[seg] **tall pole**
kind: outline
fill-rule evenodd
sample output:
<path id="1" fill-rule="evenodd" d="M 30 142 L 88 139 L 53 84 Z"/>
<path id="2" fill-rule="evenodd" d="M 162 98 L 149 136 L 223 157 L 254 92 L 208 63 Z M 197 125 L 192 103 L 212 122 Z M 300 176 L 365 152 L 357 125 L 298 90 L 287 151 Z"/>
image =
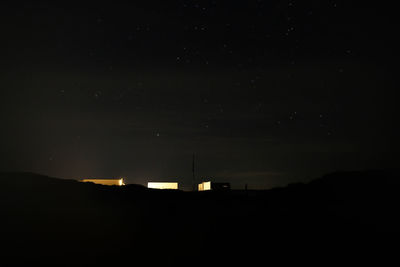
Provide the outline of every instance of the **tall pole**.
<path id="1" fill-rule="evenodd" d="M 196 191 L 195 175 L 195 154 L 193 153 L 192 163 L 192 167 L 193 183 L 193 191 Z"/>

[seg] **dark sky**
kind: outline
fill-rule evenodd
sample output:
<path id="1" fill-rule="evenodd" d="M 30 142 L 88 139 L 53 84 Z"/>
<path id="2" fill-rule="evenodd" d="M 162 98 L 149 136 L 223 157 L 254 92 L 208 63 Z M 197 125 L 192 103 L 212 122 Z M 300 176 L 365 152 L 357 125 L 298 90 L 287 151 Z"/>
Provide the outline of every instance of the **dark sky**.
<path id="1" fill-rule="evenodd" d="M 145 184 L 149 181 L 179 181 L 184 188 L 191 188 L 192 153 L 196 153 L 196 174 L 199 180 L 229 181 L 233 187 L 266 188 L 298 181 L 305 181 L 331 171 L 395 167 L 398 159 L 398 119 L 395 92 L 398 82 L 397 47 L 394 41 L 398 32 L 394 8 L 381 2 L 372 5 L 361 1 L 280 1 L 276 0 L 216 1 L 148 1 L 121 3 L 114 1 L 73 4 L 69 1 L 2 2 L 0 10 L 0 94 L 1 108 L 0 169 L 10 171 L 32 171 L 64 178 L 99 177 L 127 177 L 127 182 Z"/>

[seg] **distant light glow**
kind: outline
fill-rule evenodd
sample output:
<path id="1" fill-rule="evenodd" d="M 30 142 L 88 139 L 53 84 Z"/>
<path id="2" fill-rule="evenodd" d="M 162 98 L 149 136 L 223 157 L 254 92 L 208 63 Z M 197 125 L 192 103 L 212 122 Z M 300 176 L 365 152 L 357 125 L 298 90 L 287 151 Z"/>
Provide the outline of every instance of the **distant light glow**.
<path id="1" fill-rule="evenodd" d="M 157 189 L 173 189 L 177 190 L 178 188 L 178 183 L 176 182 L 148 182 L 148 188 Z"/>
<path id="2" fill-rule="evenodd" d="M 121 179 L 83 179 L 79 181 L 84 182 L 91 182 L 96 184 L 107 185 L 109 186 L 114 185 L 121 186 L 125 185 L 123 178 L 119 178 Z"/>

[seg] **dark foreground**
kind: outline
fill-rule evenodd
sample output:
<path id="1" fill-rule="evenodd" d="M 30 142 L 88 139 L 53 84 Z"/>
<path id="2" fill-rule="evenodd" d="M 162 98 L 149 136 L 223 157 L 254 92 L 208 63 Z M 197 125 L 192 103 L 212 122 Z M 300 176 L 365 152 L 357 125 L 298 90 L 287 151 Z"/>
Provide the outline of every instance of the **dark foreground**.
<path id="1" fill-rule="evenodd" d="M 373 171 L 331 174 L 308 184 L 298 184 L 266 191 L 190 192 L 149 190 L 140 186 L 110 187 L 23 173 L 0 173 L 1 266 L 18 265 L 29 266 L 33 264 L 59 266 L 208 266 L 212 265 L 221 266 L 265 266 L 277 261 L 299 265 L 303 263 L 321 265 L 371 262 L 380 263 L 397 260 L 400 238 L 400 178 L 397 173 Z"/>

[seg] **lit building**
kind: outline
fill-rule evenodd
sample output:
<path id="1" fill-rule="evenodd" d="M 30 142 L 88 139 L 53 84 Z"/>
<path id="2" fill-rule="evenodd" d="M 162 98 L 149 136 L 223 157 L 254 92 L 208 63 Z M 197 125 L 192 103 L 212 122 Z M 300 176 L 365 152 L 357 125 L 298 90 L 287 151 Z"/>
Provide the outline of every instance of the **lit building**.
<path id="1" fill-rule="evenodd" d="M 112 185 L 121 186 L 125 185 L 123 178 L 90 178 L 86 179 L 79 180 L 82 182 L 91 182 L 96 184 L 107 185 L 111 186 Z"/>
<path id="2" fill-rule="evenodd" d="M 203 182 L 198 185 L 198 191 L 204 191 L 211 190 L 211 182 L 209 181 L 207 182 Z"/>
<path id="3" fill-rule="evenodd" d="M 199 184 L 198 185 L 198 191 L 202 191 L 215 190 L 219 191 L 226 190 L 230 190 L 230 184 L 228 183 L 217 183 L 209 181 L 207 182 L 203 182 Z"/>
<path id="4" fill-rule="evenodd" d="M 148 188 L 157 189 L 172 189 L 177 190 L 178 188 L 178 183 L 176 182 L 148 182 Z"/>

